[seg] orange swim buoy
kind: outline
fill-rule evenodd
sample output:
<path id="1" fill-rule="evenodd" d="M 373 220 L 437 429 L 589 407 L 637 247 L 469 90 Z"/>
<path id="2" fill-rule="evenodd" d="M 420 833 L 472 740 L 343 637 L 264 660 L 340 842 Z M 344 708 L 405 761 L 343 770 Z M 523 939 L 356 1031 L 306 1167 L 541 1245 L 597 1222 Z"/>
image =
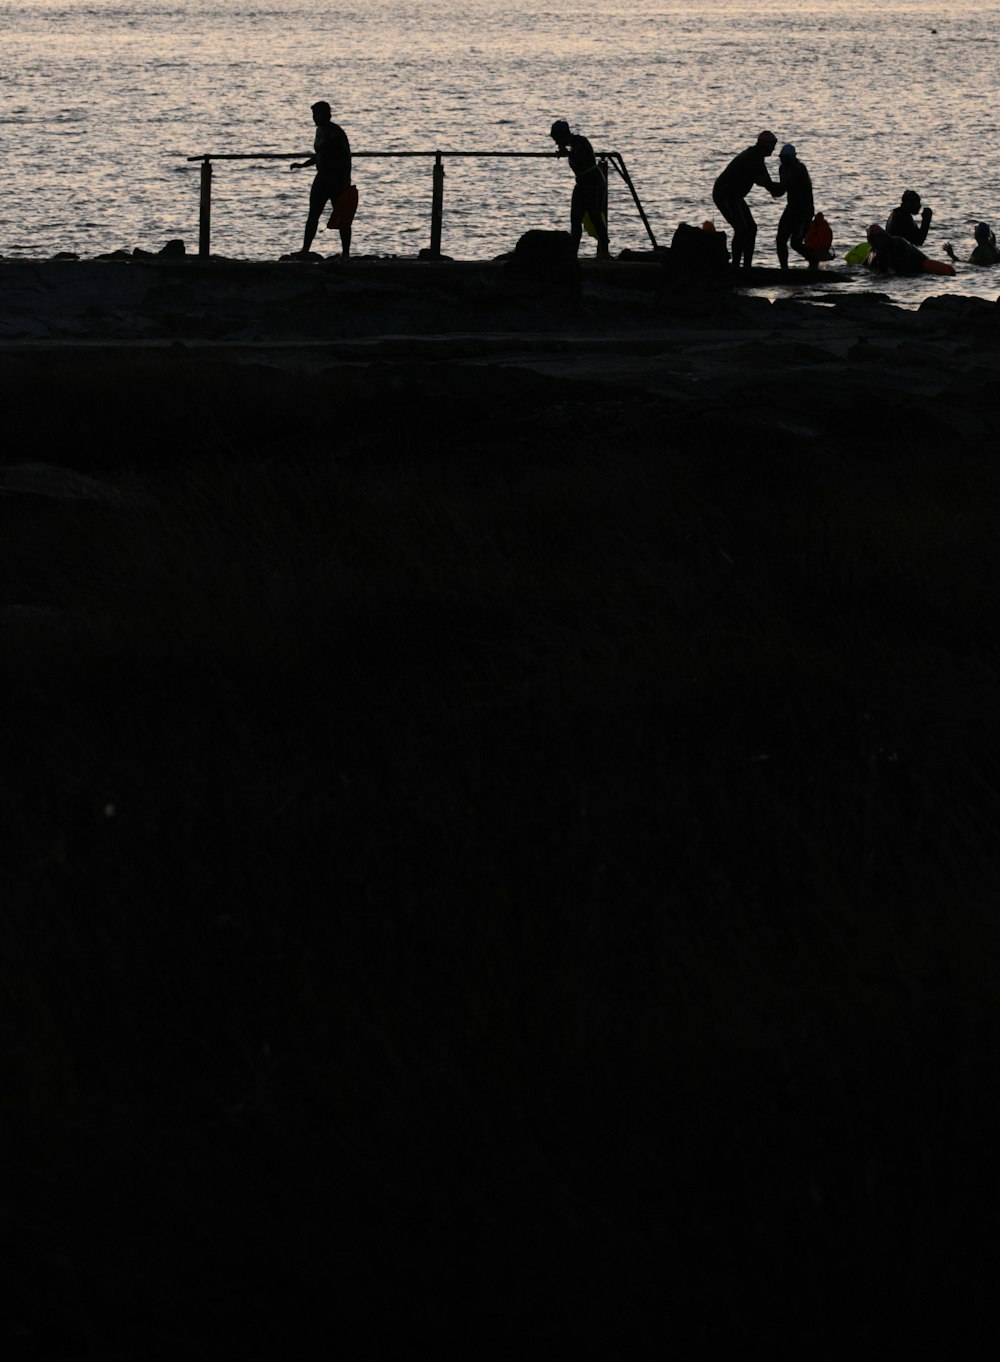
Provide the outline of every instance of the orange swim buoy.
<path id="1" fill-rule="evenodd" d="M 358 205 L 358 191 L 354 185 L 350 185 L 338 196 L 327 224 L 330 229 L 339 228 L 344 229 L 352 224 Z"/>
<path id="2" fill-rule="evenodd" d="M 823 253 L 829 251 L 832 244 L 832 230 L 822 213 L 817 213 L 811 222 L 804 236 L 804 245 L 808 251 L 822 257 Z"/>
<path id="3" fill-rule="evenodd" d="M 956 276 L 956 271 L 954 266 L 947 262 L 940 261 L 929 259 L 925 259 L 922 263 L 922 270 L 933 274 L 949 276 Z"/>

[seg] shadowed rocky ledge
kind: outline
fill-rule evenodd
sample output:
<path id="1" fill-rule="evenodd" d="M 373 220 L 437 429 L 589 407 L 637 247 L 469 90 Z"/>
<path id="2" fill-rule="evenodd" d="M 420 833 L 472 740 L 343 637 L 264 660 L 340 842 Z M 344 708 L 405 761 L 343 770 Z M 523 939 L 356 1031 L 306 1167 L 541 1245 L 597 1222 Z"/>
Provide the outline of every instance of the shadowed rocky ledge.
<path id="1" fill-rule="evenodd" d="M 736 427 L 762 451 L 781 431 L 800 440 L 880 445 L 911 430 L 946 438 L 993 438 L 997 430 L 1000 305 L 963 297 L 929 298 L 917 312 L 894 308 L 886 296 L 833 293 L 766 300 L 697 274 L 679 278 L 654 258 L 561 272 L 517 271 L 510 260 L 489 265 L 385 260 L 271 265 L 191 260 L 0 262 L 0 386 L 8 421 L 7 459 L 64 460 L 78 467 L 118 457 L 129 446 L 137 459 L 178 451 L 179 426 L 205 419 L 228 431 L 239 447 L 252 450 L 294 431 L 306 441 L 326 402 L 338 404 L 337 454 L 348 455 L 360 425 L 369 441 L 381 421 L 395 422 L 408 405 L 426 410 L 420 428 L 447 445 L 459 417 L 489 443 L 501 438 L 494 415 L 521 432 L 575 406 L 597 432 L 624 419 L 666 423 L 675 438 L 730 438 Z M 85 434 L 96 413 L 103 413 L 101 440 Z M 43 396 L 59 391 L 58 407 Z"/>
<path id="2" fill-rule="evenodd" d="M 655 267 L 511 280 L 501 268 L 240 266 L 108 261 L 0 264 L 0 642 L 1 988 L 9 1328 L 25 1359 L 229 1361 L 410 1352 L 416 1340 L 457 1351 L 660 1347 L 833 1356 L 870 1346 L 974 1344 L 991 1319 L 1000 1083 L 999 781 L 998 307 L 953 297 L 904 313 L 877 296 L 769 301 L 666 277 Z"/>

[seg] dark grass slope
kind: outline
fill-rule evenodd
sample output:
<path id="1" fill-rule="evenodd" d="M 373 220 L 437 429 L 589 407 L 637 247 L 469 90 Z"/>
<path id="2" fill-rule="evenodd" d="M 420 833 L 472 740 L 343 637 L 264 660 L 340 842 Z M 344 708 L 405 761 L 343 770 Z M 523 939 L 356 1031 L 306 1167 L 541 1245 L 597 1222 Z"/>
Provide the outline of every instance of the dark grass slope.
<path id="1" fill-rule="evenodd" d="M 428 403 L 429 372 L 341 376 L 351 402 L 318 407 L 309 380 L 271 374 L 228 371 L 232 407 L 219 408 L 217 383 L 129 392 L 110 421 L 63 406 L 65 437 L 47 455 L 93 475 L 103 501 L 8 493 L 0 500 L 3 667 L 3 1200 L 14 1340 L 30 1358 L 349 1356 L 419 1344 L 463 1349 L 791 1344 L 822 1356 L 836 1343 L 975 1338 L 992 1273 L 979 1236 L 992 1232 L 1000 1093 L 996 828 L 1000 817 L 995 520 L 1000 472 L 976 441 L 902 445 L 761 431 L 745 411 L 673 421 L 665 411 L 499 372 Z M 44 453 L 45 413 L 22 420 L 19 448 Z"/>

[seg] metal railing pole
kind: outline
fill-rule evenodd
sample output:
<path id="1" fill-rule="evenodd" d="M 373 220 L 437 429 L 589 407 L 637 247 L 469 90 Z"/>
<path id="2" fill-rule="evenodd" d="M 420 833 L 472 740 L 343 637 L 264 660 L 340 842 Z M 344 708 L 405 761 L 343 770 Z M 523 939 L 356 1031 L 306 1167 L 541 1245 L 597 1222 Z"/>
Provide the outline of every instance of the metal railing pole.
<path id="1" fill-rule="evenodd" d="M 207 258 L 210 253 L 212 164 L 209 157 L 205 155 L 201 168 L 199 224 L 199 256 Z"/>
<path id="2" fill-rule="evenodd" d="M 443 203 L 444 181 L 445 174 L 440 151 L 436 151 L 433 172 L 432 209 L 430 251 L 431 256 L 435 258 L 440 257 L 443 220 Z"/>
<path id="3" fill-rule="evenodd" d="M 659 250 L 658 244 L 624 161 L 620 153 L 609 153 L 611 162 L 629 190 L 641 219 L 654 249 Z"/>

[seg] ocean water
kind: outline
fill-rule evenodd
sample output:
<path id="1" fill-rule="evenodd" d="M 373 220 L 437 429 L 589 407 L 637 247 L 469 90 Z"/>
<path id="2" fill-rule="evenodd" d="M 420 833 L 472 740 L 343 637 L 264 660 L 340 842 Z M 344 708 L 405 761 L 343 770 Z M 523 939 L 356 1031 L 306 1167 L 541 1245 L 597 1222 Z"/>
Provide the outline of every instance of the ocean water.
<path id="1" fill-rule="evenodd" d="M 1000 229 L 1000 139 L 996 136 L 999 4 L 984 0 L 922 0 L 876 5 L 869 0 L 565 0 L 559 6 L 539 0 L 330 0 L 0 0 L 0 125 L 3 135 L 0 256 L 39 258 L 64 250 L 88 256 L 120 248 L 156 249 L 175 236 L 197 249 L 199 165 L 188 157 L 257 152 L 307 154 L 313 140 L 309 104 L 324 97 L 351 137 L 361 204 L 355 226 L 354 253 L 412 256 L 430 240 L 431 158 L 367 158 L 369 152 L 428 150 L 549 152 L 549 124 L 561 116 L 601 148 L 622 153 L 658 240 L 666 245 L 678 222 L 717 219 L 710 192 L 717 172 L 765 126 L 798 147 L 841 252 L 860 241 L 869 221 L 883 221 L 905 188 L 915 188 L 936 214 L 927 252 L 939 255 L 945 239 L 967 258 L 973 224 L 984 218 Z M 511 249 L 524 229 L 567 226 L 571 176 L 565 162 L 549 159 L 446 159 L 443 250 L 458 259 L 486 259 Z M 213 189 L 212 251 L 234 258 L 269 259 L 299 247 L 311 173 L 289 171 L 287 161 L 217 161 Z M 928 292 L 1000 293 L 1000 273 L 966 268 L 954 282 L 930 276 L 889 286 L 910 305 Z M 612 175 L 609 212 L 613 251 L 650 244 L 624 184 Z M 759 223 L 757 263 L 774 263 L 773 236 L 781 205 L 757 189 L 749 200 Z M 315 249 L 336 252 L 336 235 L 321 230 Z M 857 287 L 873 286 L 860 270 Z"/>

